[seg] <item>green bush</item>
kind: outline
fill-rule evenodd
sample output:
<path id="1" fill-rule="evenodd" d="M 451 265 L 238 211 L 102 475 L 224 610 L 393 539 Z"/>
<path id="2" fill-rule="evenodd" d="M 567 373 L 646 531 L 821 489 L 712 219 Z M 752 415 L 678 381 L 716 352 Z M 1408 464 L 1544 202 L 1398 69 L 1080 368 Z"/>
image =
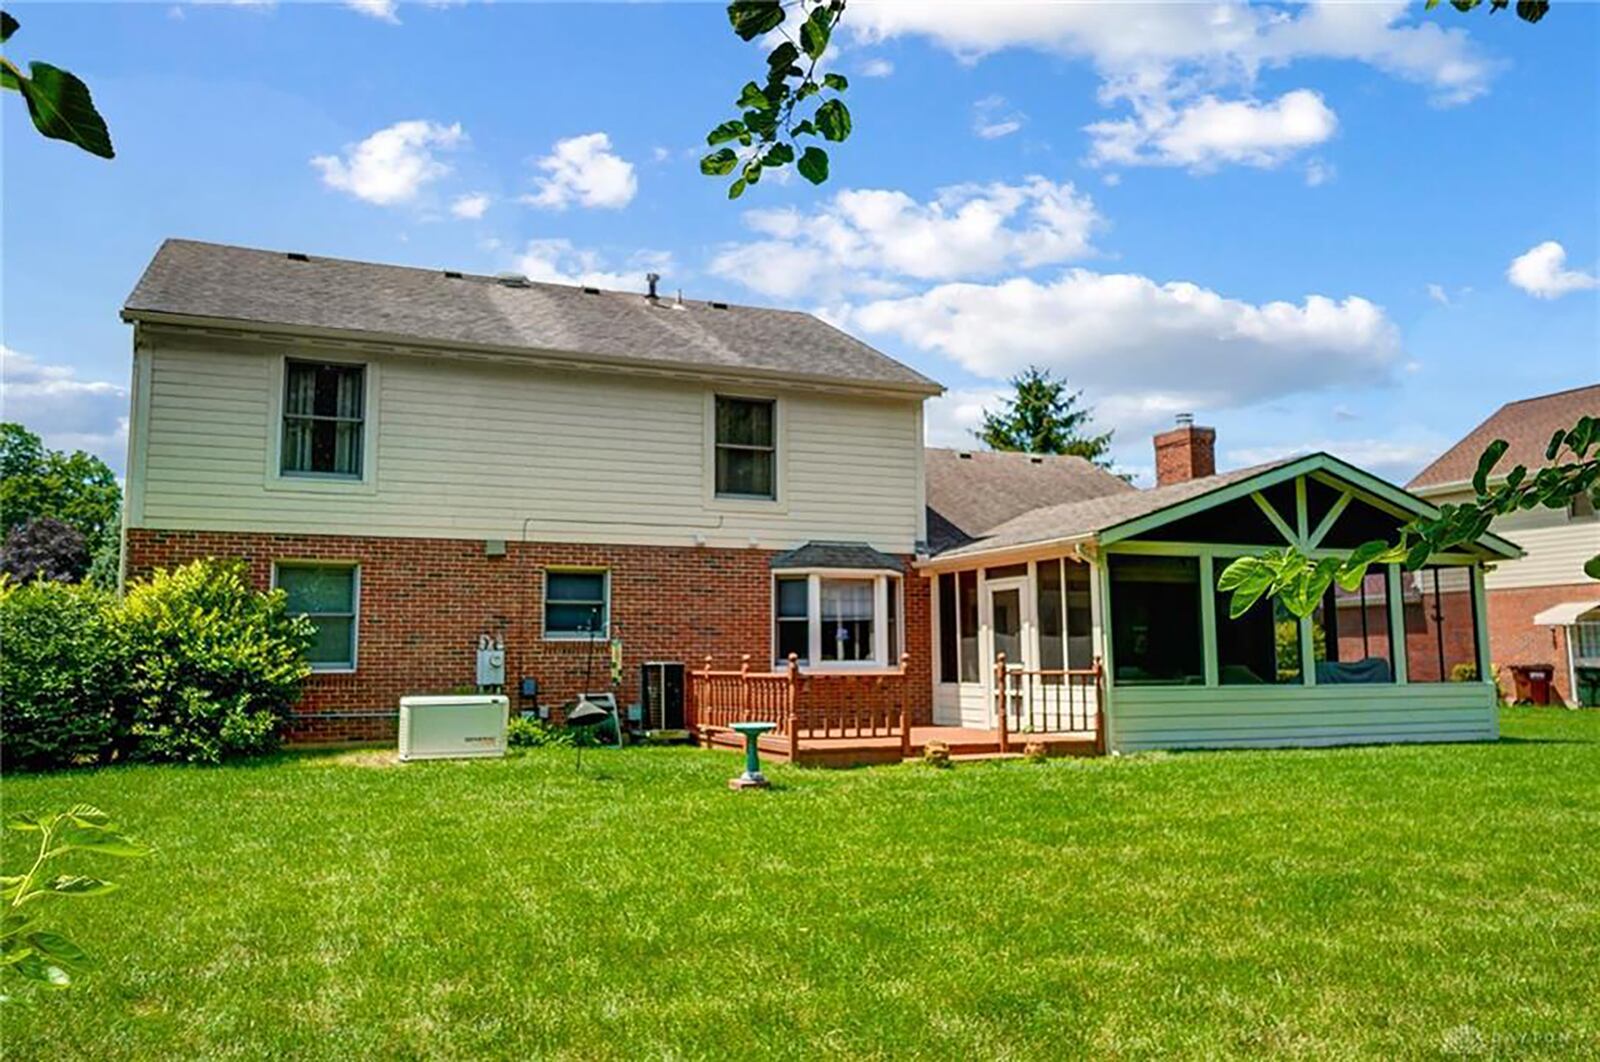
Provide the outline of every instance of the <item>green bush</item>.
<path id="1" fill-rule="evenodd" d="M 507 747 L 528 748 L 549 746 L 570 747 L 574 744 L 574 732 L 564 727 L 556 726 L 539 719 L 514 716 L 507 722 Z"/>
<path id="2" fill-rule="evenodd" d="M 281 729 L 309 671 L 304 654 L 313 629 L 305 618 L 289 616 L 282 591 L 256 592 L 250 585 L 243 563 L 212 560 L 197 561 L 131 586 L 118 611 L 118 636 L 128 660 L 123 697 L 130 759 L 214 763 L 230 757 L 265 753 L 278 747 Z"/>
<path id="3" fill-rule="evenodd" d="M 122 670 L 119 647 L 113 634 L 115 601 L 111 594 L 94 587 L 43 580 L 22 584 L 0 578 L 0 715 L 0 751 L 5 769 L 42 769 L 103 761 L 114 747 L 118 728 L 115 712 Z"/>

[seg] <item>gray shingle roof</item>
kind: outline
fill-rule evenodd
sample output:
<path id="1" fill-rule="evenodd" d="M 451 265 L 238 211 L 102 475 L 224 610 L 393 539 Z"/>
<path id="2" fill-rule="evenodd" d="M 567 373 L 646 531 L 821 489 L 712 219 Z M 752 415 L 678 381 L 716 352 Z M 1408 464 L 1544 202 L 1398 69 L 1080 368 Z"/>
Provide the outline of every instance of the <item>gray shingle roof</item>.
<path id="1" fill-rule="evenodd" d="M 933 395 L 943 389 L 935 382 L 807 313 L 685 300 L 681 311 L 667 298 L 654 302 L 639 294 L 612 292 L 588 293 L 576 286 L 538 283 L 513 288 L 492 277 L 317 257 L 296 261 L 284 253 L 169 238 L 163 243 L 125 304 L 124 315 L 133 320 L 153 313 L 256 323 L 298 329 L 323 329 L 433 343 L 585 355 L 595 358 L 855 383 Z"/>
<path id="2" fill-rule="evenodd" d="M 995 550 L 1063 539 L 1086 537 L 1290 463 L 1294 458 L 1286 459 L 1147 490 L 1134 489 L 1031 510 L 996 526 L 974 541 L 940 552 L 940 558 L 983 553 Z"/>
<path id="3" fill-rule="evenodd" d="M 935 552 L 950 549 L 977 538 L 1008 521 L 1035 509 L 1104 496 L 1137 493 L 1136 487 L 1080 457 L 930 448 L 924 451 L 930 549 Z"/>
<path id="4" fill-rule="evenodd" d="M 771 561 L 771 569 L 827 568 L 900 571 L 904 567 L 899 559 L 879 551 L 865 543 L 813 541 L 791 550 L 775 555 Z"/>
<path id="5" fill-rule="evenodd" d="M 1600 416 L 1600 383 L 1507 403 L 1414 477 L 1407 486 L 1411 490 L 1469 482 L 1475 473 L 1479 457 L 1491 442 L 1498 438 L 1505 439 L 1510 445 L 1493 470 L 1494 475 L 1503 476 L 1520 463 L 1534 471 L 1548 464 L 1544 453 L 1556 428 L 1571 428 L 1581 415 Z"/>

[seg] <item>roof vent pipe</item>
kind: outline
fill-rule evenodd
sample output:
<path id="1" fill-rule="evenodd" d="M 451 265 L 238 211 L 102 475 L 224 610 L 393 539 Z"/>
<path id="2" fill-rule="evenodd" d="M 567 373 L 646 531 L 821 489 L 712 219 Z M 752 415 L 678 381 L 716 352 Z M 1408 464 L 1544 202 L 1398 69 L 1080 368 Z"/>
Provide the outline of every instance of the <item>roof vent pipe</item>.
<path id="1" fill-rule="evenodd" d="M 653 272 L 647 272 L 646 277 L 648 292 L 647 297 L 652 300 L 658 299 L 657 289 L 657 285 L 660 279 L 660 274 Z"/>

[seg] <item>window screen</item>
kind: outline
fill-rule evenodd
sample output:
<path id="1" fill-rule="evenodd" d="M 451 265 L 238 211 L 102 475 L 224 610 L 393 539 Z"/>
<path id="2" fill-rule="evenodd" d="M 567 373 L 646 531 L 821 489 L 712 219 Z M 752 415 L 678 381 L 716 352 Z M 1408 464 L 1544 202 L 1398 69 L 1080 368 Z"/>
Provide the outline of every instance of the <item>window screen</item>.
<path id="1" fill-rule="evenodd" d="M 961 682 L 980 682 L 979 673 L 977 577 L 976 571 L 965 571 L 958 574 L 959 652 L 959 673 Z"/>
<path id="2" fill-rule="evenodd" d="M 1193 557 L 1117 556 L 1110 557 L 1114 666 L 1118 685 L 1198 685 L 1204 681 L 1201 659 L 1202 632 L 1198 559 Z"/>
<path id="3" fill-rule="evenodd" d="M 1395 681 L 1385 572 L 1381 569 L 1367 572 L 1361 585 L 1354 591 L 1346 591 L 1336 585 L 1331 586 L 1311 617 L 1313 645 L 1317 667 L 1317 684 L 1384 683 Z"/>
<path id="4" fill-rule="evenodd" d="M 942 683 L 955 683 L 958 678 L 958 629 L 956 595 L 956 576 L 952 573 L 944 573 L 938 576 L 939 632 L 939 678 Z"/>
<path id="5" fill-rule="evenodd" d="M 285 593 L 289 614 L 307 616 L 315 627 L 314 639 L 307 651 L 307 660 L 315 670 L 348 670 L 354 668 L 356 658 L 357 568 L 351 565 L 282 564 L 276 569 L 276 586 Z"/>
<path id="6" fill-rule="evenodd" d="M 822 578 L 820 583 L 821 635 L 821 654 L 824 661 L 860 661 L 873 659 L 874 582 L 870 579 L 840 579 Z"/>
<path id="7" fill-rule="evenodd" d="M 1428 566 L 1401 576 L 1405 595 L 1405 645 L 1408 681 L 1418 683 L 1476 680 L 1479 673 L 1477 661 L 1476 617 L 1468 567 Z"/>
<path id="8" fill-rule="evenodd" d="M 546 572 L 545 617 L 545 635 L 553 637 L 604 637 L 608 629 L 608 573 L 604 571 L 553 571 Z"/>
<path id="9" fill-rule="evenodd" d="M 364 390 L 364 367 L 357 365 L 312 363 L 291 360 L 286 362 L 280 468 L 284 474 L 313 475 L 360 478 L 363 472 Z"/>
<path id="10" fill-rule="evenodd" d="M 780 663 L 788 660 L 792 653 L 802 663 L 809 663 L 808 581 L 805 576 L 780 578 L 776 580 L 776 603 L 775 614 L 777 655 Z"/>
<path id="11" fill-rule="evenodd" d="M 775 499 L 776 495 L 776 467 L 775 402 L 771 400 L 748 399 L 717 396 L 715 400 L 715 489 L 718 496 Z"/>

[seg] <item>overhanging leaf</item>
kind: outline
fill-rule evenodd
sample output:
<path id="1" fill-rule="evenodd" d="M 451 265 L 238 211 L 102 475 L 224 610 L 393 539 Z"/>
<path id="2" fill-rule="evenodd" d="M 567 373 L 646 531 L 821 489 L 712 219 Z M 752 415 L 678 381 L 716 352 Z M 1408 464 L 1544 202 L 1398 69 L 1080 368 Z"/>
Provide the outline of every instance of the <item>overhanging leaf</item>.
<path id="1" fill-rule="evenodd" d="M 16 31 L 20 26 L 17 20 L 8 12 L 0 11 L 0 43 L 7 41 Z"/>
<path id="2" fill-rule="evenodd" d="M 1590 579 L 1600 581 L 1600 553 L 1589 559 L 1584 563 L 1583 570 L 1586 576 Z"/>
<path id="3" fill-rule="evenodd" d="M 843 141 L 850 135 L 852 128 L 852 120 L 848 109 L 842 101 L 837 99 L 830 99 L 821 105 L 816 112 L 815 121 L 817 127 L 825 139 L 835 142 Z"/>
<path id="4" fill-rule="evenodd" d="M 723 148 L 718 151 L 704 156 L 700 162 L 700 168 L 702 173 L 709 176 L 719 176 L 731 173 L 737 164 L 739 158 L 731 148 Z"/>
<path id="5" fill-rule="evenodd" d="M 1494 467 L 1509 448 L 1509 443 L 1503 439 L 1494 439 L 1480 456 L 1472 481 L 1475 492 L 1480 496 L 1486 493 L 1488 477 Z"/>
<path id="6" fill-rule="evenodd" d="M 48 962 L 36 954 L 32 953 L 24 956 L 12 966 L 17 973 L 26 978 L 48 987 L 62 989 L 70 986 L 71 980 L 70 975 L 58 965 Z"/>
<path id="7" fill-rule="evenodd" d="M 799 158 L 796 164 L 798 170 L 805 179 L 814 184 L 821 184 L 827 180 L 829 171 L 829 161 L 826 152 L 814 146 L 806 148 Z"/>
<path id="8" fill-rule="evenodd" d="M 27 101 L 30 114 L 37 129 L 44 136 L 69 142 L 94 155 L 109 159 L 115 155 L 105 122 L 94 106 L 88 87 L 74 75 L 44 62 L 35 61 L 30 64 L 31 77 L 18 79 L 18 87 Z"/>
<path id="9" fill-rule="evenodd" d="M 36 953 L 68 970 L 86 970 L 93 965 L 91 957 L 70 940 L 58 933 L 51 931 L 39 931 L 27 934 L 25 941 L 33 948 Z"/>
<path id="10" fill-rule="evenodd" d="M 95 878 L 78 875 L 61 875 L 49 882 L 47 888 L 58 894 L 74 896 L 88 896 L 104 894 L 118 887 L 115 883 Z"/>
<path id="11" fill-rule="evenodd" d="M 733 31 L 743 40 L 749 41 L 779 26 L 785 20 L 785 13 L 778 0 L 734 0 L 728 5 L 727 12 Z"/>

